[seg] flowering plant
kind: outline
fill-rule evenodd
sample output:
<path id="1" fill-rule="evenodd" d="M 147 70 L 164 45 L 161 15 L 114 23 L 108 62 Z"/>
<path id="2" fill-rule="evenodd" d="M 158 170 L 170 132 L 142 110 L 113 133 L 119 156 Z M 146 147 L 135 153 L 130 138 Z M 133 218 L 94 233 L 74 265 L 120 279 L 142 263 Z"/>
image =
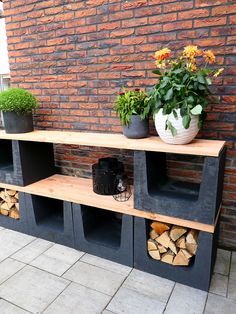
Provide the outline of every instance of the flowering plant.
<path id="1" fill-rule="evenodd" d="M 116 99 L 115 104 L 115 109 L 117 114 L 120 118 L 122 122 L 122 126 L 123 125 L 129 126 L 130 122 L 131 115 L 140 115 L 141 119 L 142 120 L 147 119 L 149 116 L 151 111 L 150 107 L 150 103 L 147 100 L 147 96 L 146 92 L 141 90 L 138 88 L 134 89 L 136 90 L 127 91 L 123 90 L 125 91 L 120 92 Z"/>
<path id="2" fill-rule="evenodd" d="M 155 55 L 157 69 L 154 70 L 153 73 L 159 75 L 159 81 L 155 86 L 151 93 L 149 101 L 155 114 L 162 108 L 163 110 L 163 115 L 170 115 L 172 112 L 176 119 L 178 118 L 176 110 L 180 108 L 180 114 L 182 118 L 182 122 L 185 129 L 188 129 L 190 124 L 192 115 L 199 115 L 199 128 L 201 127 L 205 116 L 206 115 L 204 110 L 210 102 L 209 96 L 211 93 L 209 87 L 212 83 L 210 77 L 213 76 L 218 76 L 224 69 L 212 70 L 206 67 L 209 64 L 213 64 L 215 61 L 215 56 L 211 50 L 203 51 L 199 50 L 197 46 L 186 46 L 178 58 L 171 60 L 171 50 L 165 48 L 156 52 Z M 165 127 L 171 131 L 174 137 L 176 134 L 176 130 L 167 118 Z M 197 57 L 202 56 L 206 65 L 198 67 L 197 64 Z"/>

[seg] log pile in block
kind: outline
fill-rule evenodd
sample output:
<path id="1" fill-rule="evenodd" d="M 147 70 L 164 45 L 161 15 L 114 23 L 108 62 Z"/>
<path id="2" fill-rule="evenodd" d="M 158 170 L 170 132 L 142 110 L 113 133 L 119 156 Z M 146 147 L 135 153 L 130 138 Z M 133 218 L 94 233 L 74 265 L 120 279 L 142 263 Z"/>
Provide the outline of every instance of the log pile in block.
<path id="1" fill-rule="evenodd" d="M 198 243 L 198 230 L 190 229 L 175 225 L 172 225 L 165 223 L 154 221 L 151 224 L 150 234 L 149 235 L 150 237 L 147 242 L 147 249 L 150 256 L 154 259 L 159 260 L 166 263 L 177 266 L 188 266 L 190 262 L 192 257 L 196 254 Z"/>
<path id="2" fill-rule="evenodd" d="M 20 218 L 19 205 L 19 199 L 18 192 L 14 190 L 6 189 L 2 189 L 0 192 L 0 213 L 1 215 L 8 216 L 15 219 L 19 219 Z"/>

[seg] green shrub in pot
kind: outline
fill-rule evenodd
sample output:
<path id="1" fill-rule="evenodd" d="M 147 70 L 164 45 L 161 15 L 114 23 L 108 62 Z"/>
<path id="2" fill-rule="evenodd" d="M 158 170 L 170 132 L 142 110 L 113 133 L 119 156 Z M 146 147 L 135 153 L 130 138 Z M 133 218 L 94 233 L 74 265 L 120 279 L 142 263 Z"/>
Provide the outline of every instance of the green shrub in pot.
<path id="1" fill-rule="evenodd" d="M 123 128 L 123 133 L 126 137 L 131 138 L 143 138 L 148 136 L 149 127 L 148 120 L 151 112 L 150 105 L 146 92 L 141 90 L 137 88 L 138 89 L 125 91 L 120 92 L 116 99 L 115 104 L 115 109 L 117 114 L 120 118 Z"/>
<path id="2" fill-rule="evenodd" d="M 38 107 L 38 103 L 36 97 L 26 90 L 19 88 L 11 88 L 7 90 L 0 93 L 0 109 L 3 114 L 4 124 L 6 133 L 22 133 L 29 132 L 33 131 L 33 125 L 32 110 Z"/>

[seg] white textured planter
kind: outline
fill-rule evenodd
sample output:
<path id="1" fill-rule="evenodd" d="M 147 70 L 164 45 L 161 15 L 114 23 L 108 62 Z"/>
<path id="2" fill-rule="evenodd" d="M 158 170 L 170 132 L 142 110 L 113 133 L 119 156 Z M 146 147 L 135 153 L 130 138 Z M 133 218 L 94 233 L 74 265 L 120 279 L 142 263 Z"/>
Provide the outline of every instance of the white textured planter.
<path id="1" fill-rule="evenodd" d="M 185 129 L 182 123 L 182 118 L 180 114 L 180 109 L 176 110 L 178 118 L 177 120 L 172 113 L 168 115 L 163 115 L 163 110 L 161 109 L 160 108 L 159 112 L 154 115 L 154 120 L 156 129 L 158 134 L 163 141 L 169 144 L 186 144 L 191 142 L 196 136 L 199 130 L 198 126 L 199 116 L 196 116 L 192 115 L 190 125 L 188 129 Z M 177 131 L 176 137 L 175 135 L 174 137 L 169 129 L 165 130 L 165 128 L 167 117 L 169 121 L 170 121 Z"/>

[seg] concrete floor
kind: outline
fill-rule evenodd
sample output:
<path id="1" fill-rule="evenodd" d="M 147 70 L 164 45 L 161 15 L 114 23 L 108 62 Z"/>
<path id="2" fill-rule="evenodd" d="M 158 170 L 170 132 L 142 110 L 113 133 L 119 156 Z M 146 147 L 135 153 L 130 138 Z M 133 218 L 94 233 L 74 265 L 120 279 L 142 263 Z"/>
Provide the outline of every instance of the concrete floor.
<path id="1" fill-rule="evenodd" d="M 199 313 L 236 314 L 236 252 L 231 252 L 219 249 L 210 291 L 209 293 L 192 288 L 118 264 L 56 244 L 6 229 L 0 228 L 0 314 L 44 313 L 49 314 L 85 314 L 102 313 L 107 314 L 117 313 L 148 314 L 159 313 L 182 314 Z"/>

